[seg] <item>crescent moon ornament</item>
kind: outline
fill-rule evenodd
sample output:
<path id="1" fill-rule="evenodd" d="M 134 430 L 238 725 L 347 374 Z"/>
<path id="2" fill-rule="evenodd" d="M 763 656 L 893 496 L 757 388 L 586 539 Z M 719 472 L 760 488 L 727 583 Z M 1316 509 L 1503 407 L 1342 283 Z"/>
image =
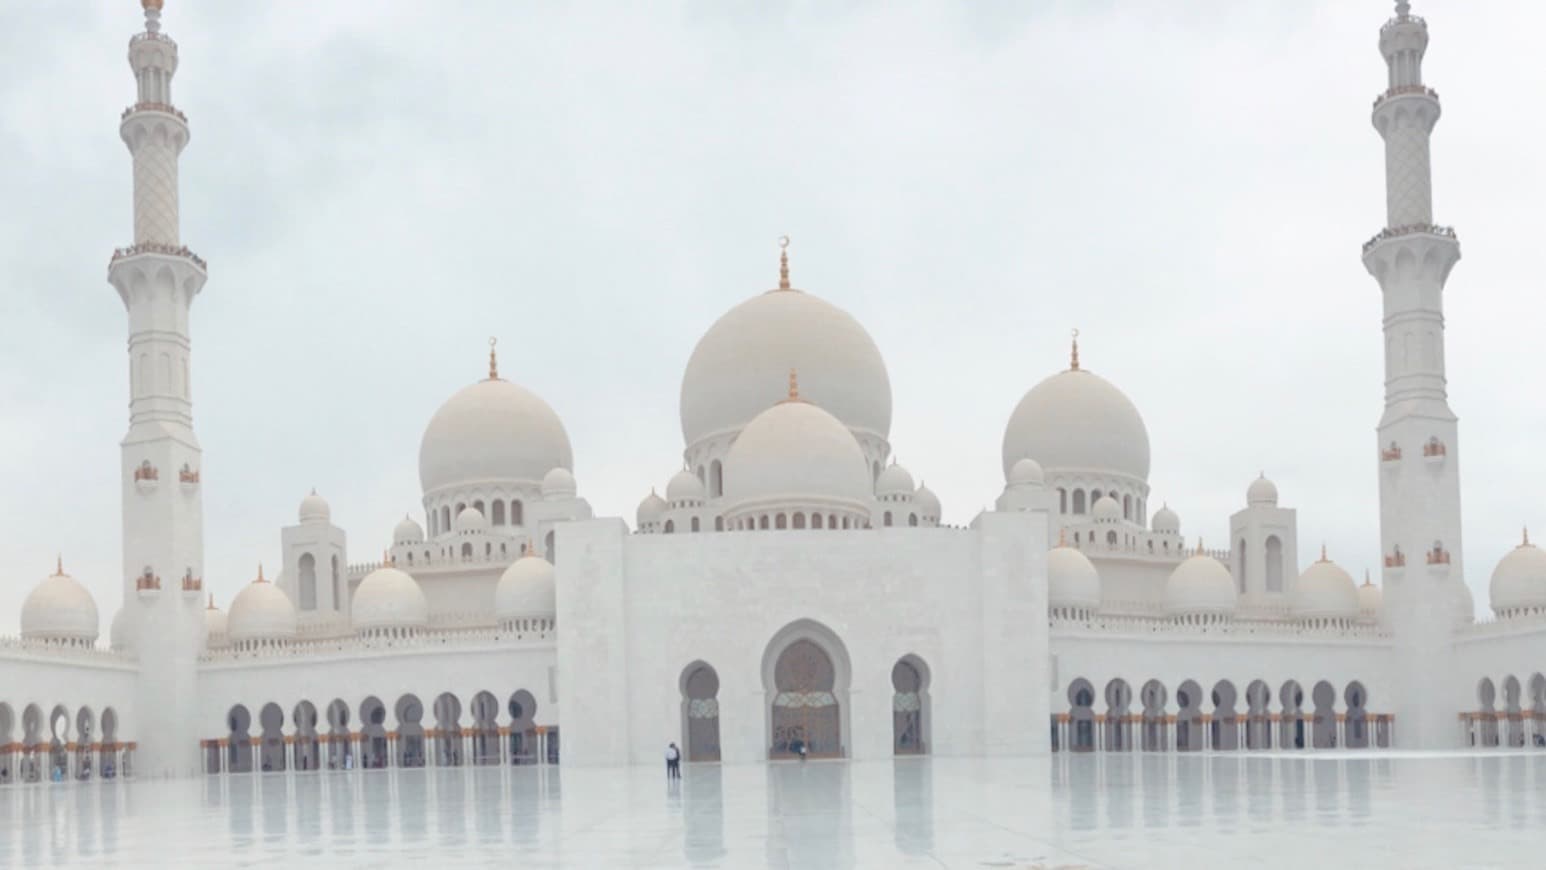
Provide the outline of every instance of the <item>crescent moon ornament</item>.
<path id="1" fill-rule="evenodd" d="M 789 245 L 791 240 L 788 235 L 783 235 L 779 237 L 779 241 L 780 247 L 786 249 Z"/>

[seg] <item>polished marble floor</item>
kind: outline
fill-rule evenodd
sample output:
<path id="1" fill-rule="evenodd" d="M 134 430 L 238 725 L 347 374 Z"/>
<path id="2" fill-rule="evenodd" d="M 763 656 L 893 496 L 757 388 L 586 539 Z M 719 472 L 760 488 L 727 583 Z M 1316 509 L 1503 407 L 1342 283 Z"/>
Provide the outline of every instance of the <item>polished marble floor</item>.
<path id="1" fill-rule="evenodd" d="M 869 763 L 822 762 L 686 767 L 680 785 L 668 785 L 659 769 L 515 768 L 244 775 L 182 781 L 28 785 L 0 787 L 0 866 L 90 865 L 295 867 L 300 862 L 342 866 L 857 868 L 1539 867 L 1546 864 L 1546 753 L 1493 753 L 1438 756 L 1406 754 L 1056 756 L 1050 759 L 914 759 Z"/>

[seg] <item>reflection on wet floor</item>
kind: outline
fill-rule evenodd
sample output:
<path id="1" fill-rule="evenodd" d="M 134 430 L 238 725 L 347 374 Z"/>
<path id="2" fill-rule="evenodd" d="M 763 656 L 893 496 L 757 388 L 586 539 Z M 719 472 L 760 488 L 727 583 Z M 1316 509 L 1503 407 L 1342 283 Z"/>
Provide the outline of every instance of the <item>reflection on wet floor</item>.
<path id="1" fill-rule="evenodd" d="M 1367 756 L 1344 753 L 1282 755 L 1103 754 L 1035 759 L 911 758 L 869 763 L 819 762 L 735 766 L 687 765 L 681 782 L 667 783 L 655 767 L 608 769 L 544 767 L 425 769 L 227 776 L 185 781 L 92 783 L 0 788 L 0 866 L 118 862 L 226 866 L 311 858 L 337 866 L 459 862 L 574 866 L 871 867 L 1203 867 L 1246 861 L 1252 866 L 1533 866 L 1546 845 L 1546 753 L 1425 756 L 1386 752 Z"/>

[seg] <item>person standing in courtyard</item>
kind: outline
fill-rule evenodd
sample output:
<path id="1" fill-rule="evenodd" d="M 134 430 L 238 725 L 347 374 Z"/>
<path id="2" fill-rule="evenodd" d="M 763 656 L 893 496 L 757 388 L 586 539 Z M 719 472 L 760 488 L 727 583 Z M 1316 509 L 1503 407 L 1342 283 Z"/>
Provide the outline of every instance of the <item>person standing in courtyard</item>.
<path id="1" fill-rule="evenodd" d="M 680 779 L 680 762 L 681 754 L 679 749 L 674 742 L 670 742 L 665 752 L 666 765 L 668 780 L 676 779 Z"/>

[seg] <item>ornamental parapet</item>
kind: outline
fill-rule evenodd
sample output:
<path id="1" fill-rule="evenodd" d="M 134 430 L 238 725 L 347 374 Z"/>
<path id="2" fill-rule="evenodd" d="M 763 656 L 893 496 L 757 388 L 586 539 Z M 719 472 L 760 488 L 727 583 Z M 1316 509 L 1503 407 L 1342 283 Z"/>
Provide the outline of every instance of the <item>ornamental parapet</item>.
<path id="1" fill-rule="evenodd" d="M 1052 614 L 1048 623 L 1056 633 L 1127 634 L 1236 638 L 1243 639 L 1306 638 L 1380 642 L 1390 639 L 1389 631 L 1375 623 L 1328 621 L 1310 623 L 1291 620 L 1257 620 L 1236 618 L 1232 620 L 1201 622 L 1182 621 L 1167 616 L 1149 615 L 1100 614 L 1090 618 L 1073 618 Z"/>
<path id="2" fill-rule="evenodd" d="M 131 45 L 146 41 L 158 41 L 172 43 L 173 41 L 167 36 L 159 32 L 143 31 L 132 36 L 130 42 Z"/>
<path id="3" fill-rule="evenodd" d="M 187 258 L 202 270 L 207 271 L 207 262 L 195 254 L 186 246 L 171 245 L 152 242 L 143 242 L 128 247 L 115 249 L 110 260 L 110 266 L 122 259 L 148 253 L 156 253 Z"/>
<path id="4" fill-rule="evenodd" d="M 1446 565 L 1450 564 L 1450 554 L 1445 550 L 1437 546 L 1426 553 L 1427 565 Z"/>
<path id="5" fill-rule="evenodd" d="M 182 579 L 182 588 L 184 592 L 198 592 L 202 591 L 202 579 L 191 575 L 191 569 Z"/>
<path id="6" fill-rule="evenodd" d="M 1425 458 L 1430 458 L 1445 457 L 1447 450 L 1443 442 L 1433 436 L 1423 447 L 1423 454 Z"/>
<path id="7" fill-rule="evenodd" d="M 1404 553 L 1397 547 L 1392 554 L 1389 554 L 1384 557 L 1384 564 L 1386 568 L 1400 568 L 1405 566 L 1406 562 Z"/>
<path id="8" fill-rule="evenodd" d="M 1413 24 L 1422 27 L 1426 29 L 1426 22 L 1424 18 L 1416 15 L 1406 14 L 1397 15 L 1387 20 L 1381 28 L 1381 33 L 1383 34 L 1396 27 L 1405 24 Z"/>
<path id="9" fill-rule="evenodd" d="M 1432 88 L 1424 85 L 1407 85 L 1392 87 L 1374 99 L 1372 107 L 1376 109 L 1386 101 L 1397 97 L 1419 95 L 1427 96 L 1435 100 L 1439 98 L 1438 92 Z"/>
<path id="10" fill-rule="evenodd" d="M 121 121 L 126 120 L 135 113 L 143 111 L 152 111 L 172 115 L 185 124 L 188 122 L 184 113 L 169 104 L 157 102 L 140 102 L 126 108 L 121 115 Z"/>
<path id="11" fill-rule="evenodd" d="M 327 638 L 303 638 L 292 641 L 246 649 L 231 647 L 207 650 L 199 659 L 202 664 L 237 663 L 257 660 L 300 659 L 340 655 L 416 654 L 448 649 L 470 649 L 500 647 L 550 648 L 556 637 L 556 627 L 550 619 L 542 630 L 512 630 L 487 624 L 490 616 L 483 614 L 483 626 L 457 627 L 433 625 L 409 635 L 391 637 L 352 634 Z"/>
<path id="12" fill-rule="evenodd" d="M 1397 445 L 1393 443 L 1387 448 L 1380 449 L 1380 458 L 1382 462 L 1386 462 L 1399 461 L 1402 457 L 1402 449 Z"/>
<path id="13" fill-rule="evenodd" d="M 1377 245 L 1382 242 L 1390 239 L 1412 235 L 1423 234 L 1432 235 L 1453 240 L 1458 238 L 1455 230 L 1451 227 L 1432 224 L 1413 224 L 1384 228 L 1364 244 L 1361 252 L 1366 255 Z"/>

